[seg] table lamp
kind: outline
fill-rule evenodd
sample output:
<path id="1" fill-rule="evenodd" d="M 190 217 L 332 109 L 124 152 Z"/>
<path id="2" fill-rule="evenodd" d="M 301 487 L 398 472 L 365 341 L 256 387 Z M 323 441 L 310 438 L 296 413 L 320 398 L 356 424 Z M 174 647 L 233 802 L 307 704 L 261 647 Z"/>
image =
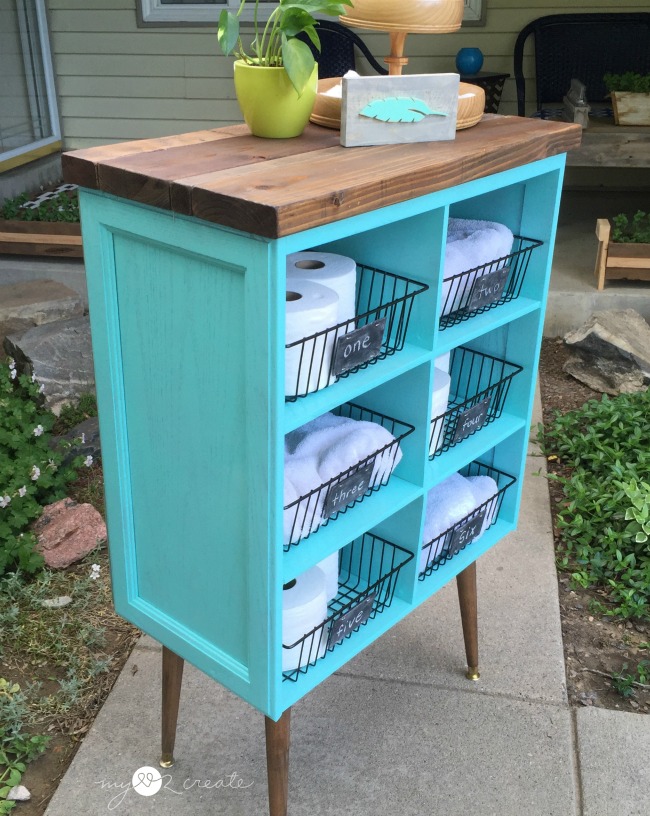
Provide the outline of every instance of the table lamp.
<path id="1" fill-rule="evenodd" d="M 348 9 L 345 15 L 339 17 L 340 22 L 350 27 L 386 31 L 390 34 L 391 52 L 385 60 L 389 67 L 389 75 L 400 75 L 408 60 L 403 54 L 407 33 L 450 33 L 458 30 L 462 23 L 464 8 L 464 0 L 354 0 L 354 7 Z"/>

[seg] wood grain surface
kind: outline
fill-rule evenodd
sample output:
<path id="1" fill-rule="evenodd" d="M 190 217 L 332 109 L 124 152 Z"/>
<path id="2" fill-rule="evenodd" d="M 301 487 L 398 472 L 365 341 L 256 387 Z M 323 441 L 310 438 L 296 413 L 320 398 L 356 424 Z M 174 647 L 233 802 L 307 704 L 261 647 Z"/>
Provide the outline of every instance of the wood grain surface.
<path id="1" fill-rule="evenodd" d="M 455 141 L 351 148 L 340 147 L 338 132 L 310 124 L 299 139 L 271 140 L 252 137 L 245 125 L 77 151 L 63 155 L 64 178 L 68 182 L 270 238 L 279 237 L 443 189 L 577 148 L 581 140 L 580 125 L 487 114 L 477 126 L 457 133 Z"/>

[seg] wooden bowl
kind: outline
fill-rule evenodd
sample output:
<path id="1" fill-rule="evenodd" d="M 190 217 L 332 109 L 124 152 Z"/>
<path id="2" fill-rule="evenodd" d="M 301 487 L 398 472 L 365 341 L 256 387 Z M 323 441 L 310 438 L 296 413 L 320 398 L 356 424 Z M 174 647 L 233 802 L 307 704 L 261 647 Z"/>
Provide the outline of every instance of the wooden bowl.
<path id="1" fill-rule="evenodd" d="M 326 92 L 341 82 L 341 78 L 333 77 L 319 80 L 317 95 L 310 121 L 318 125 L 334 129 L 340 129 L 341 107 L 341 98 L 325 95 Z M 459 98 L 456 130 L 468 128 L 477 124 L 483 115 L 485 103 L 485 91 L 480 87 L 472 84 L 461 82 L 459 86 Z"/>

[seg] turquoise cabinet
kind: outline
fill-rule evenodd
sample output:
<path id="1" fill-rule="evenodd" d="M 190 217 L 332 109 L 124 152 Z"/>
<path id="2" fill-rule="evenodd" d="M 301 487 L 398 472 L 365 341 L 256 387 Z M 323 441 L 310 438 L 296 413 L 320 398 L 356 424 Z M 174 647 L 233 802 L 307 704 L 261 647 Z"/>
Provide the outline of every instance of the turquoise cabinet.
<path id="1" fill-rule="evenodd" d="M 98 156 L 92 176 L 87 171 L 88 150 L 67 157 L 66 176 L 82 183 L 81 210 L 102 437 L 113 588 L 118 612 L 274 720 L 294 703 L 492 547 L 516 526 L 566 148 L 560 145 L 523 164 L 516 156 L 502 169 L 438 187 L 402 200 L 351 205 L 353 211 L 270 236 L 232 227 L 230 211 L 184 214 L 174 203 L 179 188 L 171 184 L 171 197 L 148 195 L 154 184 L 109 183 L 111 163 Z M 381 270 L 413 279 L 429 287 L 414 299 L 403 349 L 304 398 L 284 401 L 285 267 L 288 254 L 309 249 L 339 253 Z M 284 435 L 324 413 L 350 403 L 395 419 L 412 429 L 401 442 L 402 456 L 388 483 L 292 547 L 283 547 Z M 341 569 L 365 587 L 390 573 L 390 601 L 338 644 L 330 638 L 329 648 L 304 671 L 283 675 L 282 586 L 331 554 L 341 552 Z M 439 323 L 445 238 L 449 216 L 501 221 L 516 234 L 541 242 L 530 254 L 519 291 L 513 299 L 444 328 Z M 435 358 L 458 348 L 505 361 L 515 370 L 500 414 L 475 433 L 430 459 L 431 401 Z M 454 472 L 478 466 L 504 474 L 496 519 L 478 540 L 469 540 L 425 571 L 421 569 L 426 492 Z M 369 541 L 385 549 L 386 563 L 372 560 Z M 245 210 L 250 188 L 242 180 L 242 196 L 231 205 Z M 564 126 L 568 145 L 574 137 L 572 126 Z M 403 174 L 413 172 L 405 159 Z"/>

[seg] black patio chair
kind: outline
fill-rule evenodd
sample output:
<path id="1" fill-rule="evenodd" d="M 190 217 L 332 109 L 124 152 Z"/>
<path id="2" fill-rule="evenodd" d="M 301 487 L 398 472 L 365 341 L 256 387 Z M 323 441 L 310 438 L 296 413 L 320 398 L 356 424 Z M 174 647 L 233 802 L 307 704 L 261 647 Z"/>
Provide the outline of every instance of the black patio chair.
<path id="1" fill-rule="evenodd" d="M 318 73 L 319 79 L 331 77 L 343 76 L 347 71 L 356 69 L 356 55 L 355 48 L 359 50 L 378 74 L 384 75 L 388 73 L 387 69 L 380 65 L 374 57 L 363 40 L 353 31 L 337 22 L 328 20 L 321 20 L 316 28 L 321 44 L 320 53 L 305 35 L 299 35 L 301 39 L 309 45 L 318 64 Z"/>
<path id="2" fill-rule="evenodd" d="M 523 53 L 526 40 L 532 36 L 534 40 L 536 95 L 537 109 L 543 117 L 545 106 L 561 104 L 573 78 L 578 79 L 586 85 L 588 103 L 603 103 L 607 101 L 607 90 L 602 79 L 605 73 L 623 73 L 631 71 L 643 74 L 650 73 L 650 13 L 625 13 L 596 13 L 548 15 L 533 20 L 522 29 L 517 38 L 514 51 L 514 71 L 517 91 L 518 115 L 525 117 L 526 88 L 523 70 Z"/>

